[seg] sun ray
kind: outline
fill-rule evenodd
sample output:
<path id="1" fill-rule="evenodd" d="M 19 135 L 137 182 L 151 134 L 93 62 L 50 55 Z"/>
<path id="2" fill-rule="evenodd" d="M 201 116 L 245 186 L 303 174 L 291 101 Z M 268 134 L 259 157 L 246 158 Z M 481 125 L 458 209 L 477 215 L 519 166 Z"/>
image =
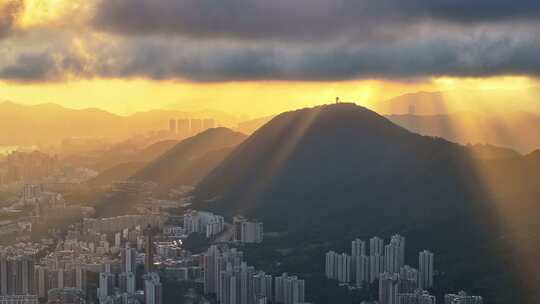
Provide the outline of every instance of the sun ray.
<path id="1" fill-rule="evenodd" d="M 538 274 L 531 272 L 532 267 L 528 267 L 532 262 L 531 250 L 523 239 L 526 238 L 523 227 L 528 227 L 526 223 L 531 221 L 530 215 L 526 215 L 514 207 L 515 200 L 520 198 L 519 194 L 527 183 L 523 180 L 514 180 L 513 177 L 522 175 L 513 174 L 514 170 L 527 170 L 527 168 L 515 168 L 516 163 L 510 159 L 486 159 L 479 150 L 469 147 L 468 152 L 476 174 L 489 201 L 482 203 L 493 211 L 498 228 L 493 234 L 506 232 L 498 236 L 505 245 L 513 251 L 509 256 L 513 257 L 512 264 L 515 268 L 511 274 L 519 276 L 519 279 L 531 290 L 535 290 L 534 282 L 538 282 Z M 530 136 L 540 136 L 540 133 L 531 120 L 527 120 L 517 116 L 525 114 L 517 112 L 513 109 L 504 115 L 486 103 L 477 103 L 476 107 L 478 112 L 473 114 L 469 112 L 455 112 L 454 115 L 449 115 L 451 128 L 459 139 L 472 143 L 507 142 L 509 146 L 522 144 Z M 445 104 L 455 104 L 458 96 L 450 94 L 445 94 Z M 528 132 L 525 137 L 521 132 L 516 135 L 515 121 L 524 121 L 524 125 L 518 128 L 524 132 Z M 502 89 L 491 84 L 486 84 L 487 92 Z M 488 117 L 496 122 L 488 122 L 481 117 Z M 484 142 L 487 138 L 489 142 Z"/>

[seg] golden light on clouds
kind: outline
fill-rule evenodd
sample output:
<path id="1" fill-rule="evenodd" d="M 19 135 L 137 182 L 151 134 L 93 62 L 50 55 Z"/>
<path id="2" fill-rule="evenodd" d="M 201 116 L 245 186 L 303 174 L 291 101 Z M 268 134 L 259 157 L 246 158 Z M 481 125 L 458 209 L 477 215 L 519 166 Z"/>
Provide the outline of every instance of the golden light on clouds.
<path id="1" fill-rule="evenodd" d="M 538 82 L 528 77 L 522 76 L 500 76 L 502 77 L 478 78 L 462 78 L 442 77 L 433 79 L 434 85 L 444 91 L 451 90 L 502 90 L 500 89 L 509 90 L 514 90 L 528 88 L 538 85 Z"/>
<path id="2" fill-rule="evenodd" d="M 84 21 L 87 16 L 93 4 L 93 1 L 73 0 L 27 0 L 21 1 L 23 7 L 16 24 L 21 28 L 25 29 L 37 27 L 42 27 L 52 25 L 60 25 L 69 23 L 70 27 Z M 2 0 L 8 2 L 14 0 Z"/>

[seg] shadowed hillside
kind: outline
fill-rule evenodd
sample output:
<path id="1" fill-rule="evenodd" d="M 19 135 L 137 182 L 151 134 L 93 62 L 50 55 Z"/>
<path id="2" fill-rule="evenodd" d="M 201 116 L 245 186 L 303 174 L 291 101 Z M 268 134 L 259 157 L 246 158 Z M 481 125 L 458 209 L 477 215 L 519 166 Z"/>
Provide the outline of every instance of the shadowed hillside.
<path id="1" fill-rule="evenodd" d="M 194 185 L 227 156 L 231 149 L 243 141 L 246 137 L 244 134 L 236 132 L 226 128 L 215 128 L 206 131 L 182 141 L 173 147 L 160 157 L 143 168 L 133 176 L 134 179 L 155 182 L 164 190 L 182 185 Z"/>
<path id="2" fill-rule="evenodd" d="M 95 187 L 109 186 L 111 184 L 115 182 L 125 180 L 134 174 L 148 164 L 144 162 L 126 162 L 114 166 L 99 173 L 99 175 L 92 179 L 87 182 L 88 185 Z"/>
<path id="3" fill-rule="evenodd" d="M 152 190 L 155 195 L 166 194 L 170 190 L 185 185 L 195 185 L 220 163 L 234 148 L 245 139 L 245 135 L 226 128 L 213 128 L 181 141 L 158 158 L 141 166 L 137 163 L 123 164 L 104 172 L 93 181 L 95 185 L 101 185 L 100 181 L 111 181 L 127 179 L 154 183 L 158 187 Z M 105 216 L 121 215 L 132 212 L 135 204 L 145 199 L 144 194 L 121 191 L 111 191 L 103 194 L 96 204 L 97 214 Z M 126 176 L 127 172 L 132 174 Z"/>

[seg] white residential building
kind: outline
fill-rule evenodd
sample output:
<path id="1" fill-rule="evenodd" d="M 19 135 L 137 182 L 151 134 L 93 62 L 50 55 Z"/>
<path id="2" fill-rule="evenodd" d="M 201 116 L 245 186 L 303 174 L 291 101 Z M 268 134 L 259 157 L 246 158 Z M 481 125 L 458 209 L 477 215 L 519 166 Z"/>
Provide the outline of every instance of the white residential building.
<path id="1" fill-rule="evenodd" d="M 379 304 L 398 304 L 399 282 L 399 274 L 395 273 L 382 273 L 379 279 Z"/>
<path id="2" fill-rule="evenodd" d="M 374 237 L 370 239 L 370 249 L 369 247 L 370 252 L 370 256 L 383 256 L 384 254 L 384 240 L 378 237 Z"/>
<path id="3" fill-rule="evenodd" d="M 144 288 L 145 304 L 162 304 L 162 287 L 158 273 L 150 273 L 145 275 L 144 282 Z"/>
<path id="4" fill-rule="evenodd" d="M 326 272 L 326 277 L 330 279 L 335 279 L 342 283 L 351 283 L 351 269 L 352 271 L 351 262 L 352 260 L 350 256 L 345 253 L 339 254 L 331 251 L 326 254 L 326 266 L 325 264 Z"/>
<path id="5" fill-rule="evenodd" d="M 384 260 L 384 256 L 380 255 L 373 255 L 369 257 L 370 261 L 370 278 L 369 276 L 370 283 L 372 283 L 377 280 L 378 280 L 381 274 L 384 273 L 385 265 Z"/>
<path id="6" fill-rule="evenodd" d="M 364 255 L 360 255 L 358 256 L 353 256 L 352 259 L 352 263 L 354 266 L 354 271 L 355 285 L 358 287 L 362 287 L 364 283 L 369 282 L 370 270 L 370 258 Z"/>
<path id="7" fill-rule="evenodd" d="M 425 250 L 419 253 L 419 287 L 423 289 L 428 289 L 433 287 L 434 255 L 429 251 Z"/>
<path id="8" fill-rule="evenodd" d="M 275 303 L 290 304 L 297 304 L 304 303 L 305 291 L 305 284 L 304 280 L 299 279 L 295 276 L 289 276 L 285 273 L 280 276 L 275 278 L 275 296 L 274 301 Z"/>
<path id="9" fill-rule="evenodd" d="M 233 219 L 233 223 L 235 231 L 234 238 L 235 241 L 245 243 L 261 243 L 263 240 L 263 222 L 249 221 L 243 217 L 239 216 L 235 216 Z"/>
<path id="10" fill-rule="evenodd" d="M 359 256 L 366 255 L 366 243 L 363 241 L 359 239 L 356 239 L 352 241 L 351 248 L 351 254 L 354 258 L 354 256 Z"/>

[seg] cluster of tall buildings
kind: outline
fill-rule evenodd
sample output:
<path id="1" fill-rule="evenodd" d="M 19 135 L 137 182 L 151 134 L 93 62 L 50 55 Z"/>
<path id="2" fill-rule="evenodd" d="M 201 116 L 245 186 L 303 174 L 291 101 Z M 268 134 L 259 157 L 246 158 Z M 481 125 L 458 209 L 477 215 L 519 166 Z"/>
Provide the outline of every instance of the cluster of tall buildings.
<path id="1" fill-rule="evenodd" d="M 390 273 L 386 272 L 381 274 L 379 280 L 379 304 L 436 304 L 436 300 L 435 296 L 431 295 L 426 291 L 420 288 L 415 288 L 417 285 L 413 276 L 405 270 L 400 273 Z M 412 270 L 412 274 L 417 274 L 417 270 Z"/>
<path id="2" fill-rule="evenodd" d="M 142 301 L 138 297 L 136 280 L 137 278 L 137 250 L 131 247 L 129 243 L 125 243 L 120 253 L 121 260 L 119 273 L 113 271 L 110 264 L 106 264 L 104 271 L 99 274 L 99 286 L 97 293 L 99 303 L 104 304 L 137 304 Z M 159 274 L 154 269 L 154 238 L 153 240 L 154 229 L 150 226 L 145 229 L 145 256 L 144 263 L 145 269 L 142 277 L 143 281 L 144 304 L 162 304 L 163 300 L 162 292 L 163 292 Z"/>
<path id="3" fill-rule="evenodd" d="M 34 273 L 34 263 L 35 259 L 33 254 L 27 254 L 7 255 L 3 253 L 0 257 L 0 295 L 4 296 L 11 295 L 22 295 L 35 294 Z"/>
<path id="4" fill-rule="evenodd" d="M 83 238 L 89 240 L 88 247 L 86 251 L 98 256 L 103 254 L 104 258 L 101 262 L 99 269 L 93 269 L 98 275 L 98 287 L 95 293 L 98 302 L 102 304 L 138 304 L 143 302 L 149 304 L 162 304 L 162 288 L 159 276 L 154 269 L 154 257 L 155 247 L 154 236 L 162 220 L 151 219 L 142 221 L 140 217 L 134 216 L 119 217 L 121 224 L 112 224 L 110 219 L 100 223 L 105 226 L 97 230 L 94 221 L 91 228 L 85 227 L 82 236 L 78 231 L 68 232 L 64 246 L 71 239 Z M 91 245 L 96 237 L 100 246 L 93 250 Z M 138 264 L 142 264 L 144 259 L 144 272 L 138 270 Z M 144 223 L 148 224 L 143 228 L 139 225 L 133 227 L 134 224 Z M 138 287 L 136 282 L 142 278 L 142 286 Z M 103 235 L 95 230 L 111 232 Z M 114 260 L 108 257 L 116 257 Z M 108 243 L 112 239 L 112 244 Z"/>
<path id="5" fill-rule="evenodd" d="M 10 206 L 10 209 L 25 210 L 19 214 L 17 219 L 19 226 L 28 223 L 26 227 L 21 227 L 20 232 L 30 232 L 32 229 L 32 224 L 37 222 L 42 223 L 48 220 L 61 220 L 67 217 L 79 217 L 94 213 L 93 207 L 87 207 L 76 204 L 67 204 L 62 194 L 52 191 L 48 191 L 53 187 L 48 183 L 27 183 L 23 185 L 20 194 L 20 199 Z M 8 231 L 4 231 L 6 227 L 0 227 L 0 234 L 9 234 Z"/>
<path id="6" fill-rule="evenodd" d="M 68 288 L 60 288 L 50 289 L 48 292 L 48 304 L 85 304 L 86 302 L 84 293 L 80 289 L 67 287 Z"/>
<path id="7" fill-rule="evenodd" d="M 63 238 L 56 241 L 45 239 L 40 243 L 21 243 L 6 247 L 0 246 L 0 304 L 35 304 L 42 302 L 65 304 L 96 303 L 119 304 L 163 304 L 161 274 L 202 283 L 203 279 L 200 255 L 190 255 L 182 250 L 178 238 L 169 235 L 167 240 L 158 235 L 169 216 L 150 214 L 148 215 L 129 215 L 111 218 L 93 219 L 85 219 L 81 225 L 76 225 L 66 232 Z M 224 223 L 223 218 L 209 213 L 198 214 L 197 229 L 203 227 L 211 234 L 222 232 Z M 30 187 L 26 189 L 26 195 L 30 200 L 44 193 L 40 187 Z M 144 272 L 139 268 L 144 263 Z M 180 223 L 184 217 L 179 217 Z"/>
<path id="8" fill-rule="evenodd" d="M 249 221 L 245 218 L 241 216 L 236 216 L 233 218 L 234 234 L 234 241 L 244 243 L 262 243 L 263 239 L 263 223 L 255 221 Z"/>
<path id="9" fill-rule="evenodd" d="M 37 182 L 43 182 L 53 186 L 69 184 L 77 184 L 97 176 L 98 172 L 84 167 L 75 167 L 62 161 L 58 156 L 49 154 L 36 150 L 32 151 L 13 151 L 8 154 L 4 161 L 0 162 L 0 185 L 4 185 L 9 188 L 16 187 L 22 183 Z"/>
<path id="10" fill-rule="evenodd" d="M 188 210 L 184 215 L 184 230 L 186 234 L 196 233 L 200 233 L 205 234 L 208 239 L 222 232 L 225 226 L 224 217 L 208 212 L 192 210 Z"/>
<path id="11" fill-rule="evenodd" d="M 215 128 L 216 124 L 215 120 L 211 118 L 200 119 L 190 118 L 192 119 L 187 118 L 183 119 L 169 119 L 169 131 L 174 134 L 178 134 L 179 136 L 184 137 L 195 135 L 199 133 L 208 129 Z"/>
<path id="12" fill-rule="evenodd" d="M 389 244 L 385 245 L 384 240 L 378 237 L 374 237 L 369 240 L 369 254 L 367 251 L 367 243 L 359 239 L 353 240 L 351 244 L 351 254 L 343 253 L 338 253 L 331 251 L 326 254 L 326 261 L 325 266 L 326 277 L 330 279 L 335 279 L 344 284 L 351 284 L 359 288 L 368 283 L 372 283 L 379 279 L 382 273 L 400 273 L 405 266 L 405 238 L 399 235 L 393 235 Z M 422 274 L 426 277 L 431 277 L 432 283 L 433 267 L 424 270 L 428 274 Z M 422 288 L 429 288 L 432 286 L 422 286 Z"/>
<path id="13" fill-rule="evenodd" d="M 85 257 L 96 258 L 107 255 L 115 255 L 121 251 L 123 245 L 127 242 L 134 244 L 138 250 L 142 250 L 144 243 L 144 238 L 143 231 L 139 225 L 131 229 L 125 228 L 118 232 L 110 233 L 98 233 L 93 231 L 83 234 L 76 230 L 68 231 L 65 240 L 59 243 L 66 252 L 71 252 L 76 253 L 81 257 Z M 63 251 L 56 251 L 51 254 L 59 254 Z"/>
<path id="14" fill-rule="evenodd" d="M 434 284 L 434 254 L 426 249 L 418 253 L 418 268 L 413 268 L 405 263 L 405 247 L 406 241 L 403 236 L 397 234 L 392 236 L 389 243 L 385 244 L 384 240 L 378 237 L 374 237 L 369 240 L 369 253 L 366 242 L 359 239 L 353 240 L 351 244 L 351 254 L 339 253 L 332 251 L 326 253 L 325 274 L 327 278 L 337 280 L 340 284 L 362 288 L 368 284 L 373 284 L 378 281 L 379 298 L 378 304 L 435 304 L 437 299 L 426 290 L 432 288 Z M 445 304 L 465 303 L 480 304 L 475 301 L 483 298 L 467 296 L 462 294 L 461 299 L 459 295 L 446 295 Z M 474 302 L 458 302 L 462 299 L 474 299 Z"/>
<path id="15" fill-rule="evenodd" d="M 119 283 L 121 291 L 131 295 L 135 294 L 136 290 L 136 282 L 137 252 L 135 248 L 130 247 L 129 243 L 126 243 L 125 247 L 121 251 L 120 255 L 121 257 L 121 273 L 119 276 Z"/>
<path id="16" fill-rule="evenodd" d="M 71 213 L 76 213 L 80 212 L 80 208 L 73 206 L 68 207 L 65 200 L 61 194 L 53 192 L 42 192 L 37 199 L 33 202 L 34 210 L 34 215 L 39 218 L 54 218 L 59 216 L 62 214 L 66 214 L 71 208 Z"/>
<path id="17" fill-rule="evenodd" d="M 77 260 L 59 260 L 57 264 L 52 264 L 48 261 L 44 261 L 44 264 L 36 265 L 35 268 L 35 292 L 39 298 L 46 299 L 48 298 L 48 291 L 54 289 L 75 288 L 79 290 L 85 295 L 87 291 L 87 272 L 91 268 L 102 266 L 95 264 L 85 264 Z"/>
<path id="18" fill-rule="evenodd" d="M 121 257 L 121 272 L 119 273 L 114 272 L 110 264 L 105 265 L 104 271 L 99 273 L 99 286 L 97 290 L 97 295 L 99 303 L 120 303 L 125 304 L 135 302 L 136 289 L 136 251 L 128 246 L 127 246 L 122 250 Z"/>
<path id="19" fill-rule="evenodd" d="M 55 249 L 44 255 L 40 253 L 49 250 L 55 242 L 44 239 L 42 243 L 19 244 L 6 247 L 0 246 L 0 303 L 5 304 L 35 304 L 34 301 L 63 304 L 79 304 L 84 302 L 118 304 L 162 304 L 162 289 L 159 274 L 153 269 L 155 248 L 154 235 L 162 223 L 161 219 L 139 216 L 124 216 L 116 218 L 97 220 L 88 220 L 80 227 L 67 231 L 65 238 L 57 240 Z M 171 257 L 177 246 L 171 242 L 160 242 L 158 253 Z M 137 267 L 144 259 L 145 271 L 137 271 Z M 145 228 L 141 229 L 140 223 L 148 224 Z M 135 244 L 134 248 L 129 244 Z"/>
<path id="20" fill-rule="evenodd" d="M 22 253 L 15 251 L 10 251 L 14 248 L 8 248 L 8 250 L 2 251 L 0 258 L 0 303 L 5 304 L 37 304 L 39 299 L 48 300 L 49 303 L 71 303 L 75 304 L 84 303 L 84 293 L 86 290 L 86 270 L 82 264 L 72 264 L 68 265 L 69 260 L 59 259 L 55 261 L 55 265 L 51 265 L 52 259 L 45 260 L 49 265 L 36 264 L 36 256 L 37 252 L 27 253 Z M 62 301 L 53 302 L 61 297 Z M 63 301 L 69 297 L 70 301 Z"/>
<path id="21" fill-rule="evenodd" d="M 10 295 L 6 296 L 0 296 L 0 304 L 38 304 L 38 299 L 36 295 Z"/>
<path id="22" fill-rule="evenodd" d="M 26 202 L 33 201 L 39 198 L 44 191 L 45 191 L 44 188 L 43 184 L 25 184 L 23 187 L 21 195 L 21 200 L 25 201 Z"/>
<path id="23" fill-rule="evenodd" d="M 158 214 L 149 214 L 141 215 L 138 214 L 134 215 L 126 215 L 108 218 L 102 218 L 98 219 L 94 218 L 83 218 L 83 233 L 112 233 L 124 230 L 125 229 L 131 229 L 137 227 L 145 227 L 149 226 L 157 228 L 162 228 L 165 222 L 165 217 Z"/>
<path id="24" fill-rule="evenodd" d="M 153 272 L 145 275 L 144 278 L 144 286 L 145 304 L 162 304 L 163 302 L 162 291 L 163 293 L 162 286 L 158 273 Z"/>
<path id="25" fill-rule="evenodd" d="M 433 254 L 427 251 L 419 253 L 419 271 L 405 264 L 405 247 L 406 241 L 403 236 L 397 234 L 392 236 L 389 243 L 385 244 L 384 240 L 378 237 L 374 237 L 369 240 L 369 254 L 367 250 L 367 243 L 359 239 L 353 240 L 351 244 L 351 254 L 343 253 L 339 254 L 330 250 L 326 255 L 326 278 L 335 279 L 344 284 L 361 288 L 365 285 L 379 281 L 379 304 L 398 304 L 399 298 L 407 299 L 422 298 L 422 304 L 432 304 L 425 299 L 435 299 L 422 291 L 433 287 Z"/>
<path id="26" fill-rule="evenodd" d="M 28 182 L 40 180 L 50 175 L 58 168 L 60 163 L 57 156 L 52 156 L 38 151 L 26 152 L 14 151 L 9 154 L 4 165 L 5 169 L 0 171 L 0 184 L 5 184 L 15 182 Z"/>
<path id="27" fill-rule="evenodd" d="M 381 296 L 379 299 L 379 303 L 386 302 L 386 303 L 409 304 L 436 304 L 436 297 L 432 295 L 427 291 L 418 289 L 413 292 L 407 293 L 399 293 L 399 283 L 395 283 L 400 279 L 396 278 L 397 274 L 386 274 L 381 277 L 381 285 L 387 285 L 382 288 L 386 288 L 389 291 Z M 397 298 L 393 297 L 397 292 Z"/>
<path id="28" fill-rule="evenodd" d="M 48 299 L 51 303 L 51 297 L 58 299 L 77 299 L 81 296 L 84 301 L 88 296 L 93 297 L 90 286 L 88 282 L 90 277 L 111 268 L 118 263 L 112 257 L 120 248 L 109 244 L 106 239 L 106 235 L 92 235 L 82 236 L 79 231 L 72 230 L 68 232 L 64 241 L 59 241 L 55 250 L 51 252 L 41 259 L 35 266 L 35 291 L 40 299 Z M 69 302 L 57 302 L 60 303 L 71 303 Z M 50 294 L 53 289 L 54 293 Z"/>
<path id="29" fill-rule="evenodd" d="M 295 304 L 304 303 L 305 289 L 305 282 L 297 277 L 285 274 L 275 277 L 262 271 L 257 271 L 254 267 L 248 266 L 244 260 L 243 252 L 226 247 L 220 248 L 213 244 L 203 256 L 204 286 L 204 292 L 207 294 L 215 294 L 219 304 L 259 304 L 272 303 Z"/>

